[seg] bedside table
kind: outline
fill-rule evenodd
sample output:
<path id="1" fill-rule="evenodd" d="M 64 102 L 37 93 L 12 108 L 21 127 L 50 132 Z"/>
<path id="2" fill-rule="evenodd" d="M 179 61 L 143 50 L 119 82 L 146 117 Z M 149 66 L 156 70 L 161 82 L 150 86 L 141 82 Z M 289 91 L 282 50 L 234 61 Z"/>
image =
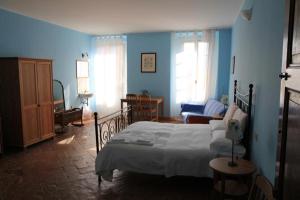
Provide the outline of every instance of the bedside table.
<path id="1" fill-rule="evenodd" d="M 256 170 L 256 166 L 249 161 L 242 159 L 235 160 L 237 166 L 232 167 L 228 166 L 228 162 L 232 159 L 228 157 L 223 157 L 221 158 L 217 158 L 210 161 L 209 166 L 213 170 L 214 174 L 214 189 L 220 193 L 221 199 L 224 199 L 225 196 L 240 197 L 246 195 L 249 191 L 250 188 L 249 179 L 251 180 L 251 176 Z"/>

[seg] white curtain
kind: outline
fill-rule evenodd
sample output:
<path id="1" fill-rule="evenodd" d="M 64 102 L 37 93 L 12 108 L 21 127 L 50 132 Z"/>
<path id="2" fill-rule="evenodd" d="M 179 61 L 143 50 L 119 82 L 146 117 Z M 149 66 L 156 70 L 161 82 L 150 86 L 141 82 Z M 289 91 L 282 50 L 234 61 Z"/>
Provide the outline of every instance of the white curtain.
<path id="1" fill-rule="evenodd" d="M 96 109 L 100 116 L 110 114 L 120 109 L 120 98 L 123 98 L 125 96 L 127 89 L 127 76 L 126 43 L 126 36 L 105 36 L 101 37 L 97 37 L 94 41 L 94 67 L 95 85 Z"/>
<path id="2" fill-rule="evenodd" d="M 217 74 L 213 65 L 214 61 L 215 40 L 215 31 L 211 30 L 206 31 L 196 32 L 180 32 L 172 33 L 171 50 L 171 115 L 174 116 L 179 114 L 180 110 L 180 104 L 184 102 L 205 103 L 207 99 L 215 96 L 216 84 L 216 78 Z"/>

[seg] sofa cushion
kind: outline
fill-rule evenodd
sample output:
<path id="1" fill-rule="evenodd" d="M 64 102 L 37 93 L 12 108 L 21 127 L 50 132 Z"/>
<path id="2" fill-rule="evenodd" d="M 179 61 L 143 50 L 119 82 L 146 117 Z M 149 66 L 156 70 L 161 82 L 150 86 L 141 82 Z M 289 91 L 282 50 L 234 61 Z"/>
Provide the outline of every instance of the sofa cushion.
<path id="1" fill-rule="evenodd" d="M 225 107 L 223 106 L 225 105 L 220 102 L 216 100 L 212 99 L 211 99 L 209 100 L 208 100 L 205 106 L 203 114 L 207 116 L 211 116 L 222 113 L 223 112 L 224 112 Z"/>
<path id="2" fill-rule="evenodd" d="M 205 105 L 200 104 L 188 103 L 182 103 L 181 106 L 181 113 L 185 112 L 189 112 L 200 113 L 202 114 L 204 110 Z"/>
<path id="3" fill-rule="evenodd" d="M 189 116 L 203 116 L 203 114 L 202 113 L 194 112 L 182 112 L 181 114 L 183 118 L 184 123 L 187 123 L 188 120 L 187 120 Z"/>

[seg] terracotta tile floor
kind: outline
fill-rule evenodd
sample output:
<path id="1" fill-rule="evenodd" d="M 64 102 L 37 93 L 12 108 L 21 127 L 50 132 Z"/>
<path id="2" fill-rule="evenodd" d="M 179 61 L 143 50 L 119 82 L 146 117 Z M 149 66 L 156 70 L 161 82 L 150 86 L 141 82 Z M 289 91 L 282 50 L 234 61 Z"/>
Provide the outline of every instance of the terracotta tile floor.
<path id="1" fill-rule="evenodd" d="M 103 181 L 98 188 L 97 177 L 94 171 L 95 150 L 94 131 L 93 123 L 83 127 L 68 127 L 66 133 L 57 135 L 54 139 L 46 141 L 30 147 L 23 151 L 8 153 L 0 158 L 0 200 L 26 199 L 80 199 L 119 200 L 174 200 L 178 200 L 209 199 L 211 188 L 211 180 L 207 179 L 190 178 L 184 177 L 165 178 L 161 176 L 144 175 L 140 174 L 120 172 L 116 171 L 114 175 L 114 182 Z"/>

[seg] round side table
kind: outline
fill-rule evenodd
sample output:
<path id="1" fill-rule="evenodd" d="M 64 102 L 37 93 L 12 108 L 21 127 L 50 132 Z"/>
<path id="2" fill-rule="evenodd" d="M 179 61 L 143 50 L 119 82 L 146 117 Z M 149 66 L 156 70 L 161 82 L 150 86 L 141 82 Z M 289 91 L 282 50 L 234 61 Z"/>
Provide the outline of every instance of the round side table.
<path id="1" fill-rule="evenodd" d="M 249 184 L 246 182 L 250 179 L 251 181 L 251 175 L 257 170 L 254 164 L 247 160 L 242 159 L 234 160 L 234 162 L 238 165 L 234 166 L 229 166 L 228 163 L 232 158 L 222 157 L 221 158 L 217 158 L 210 161 L 209 166 L 213 170 L 214 174 L 214 189 L 220 193 L 221 199 L 224 199 L 224 196 L 239 197 L 246 195 L 249 191 Z"/>

